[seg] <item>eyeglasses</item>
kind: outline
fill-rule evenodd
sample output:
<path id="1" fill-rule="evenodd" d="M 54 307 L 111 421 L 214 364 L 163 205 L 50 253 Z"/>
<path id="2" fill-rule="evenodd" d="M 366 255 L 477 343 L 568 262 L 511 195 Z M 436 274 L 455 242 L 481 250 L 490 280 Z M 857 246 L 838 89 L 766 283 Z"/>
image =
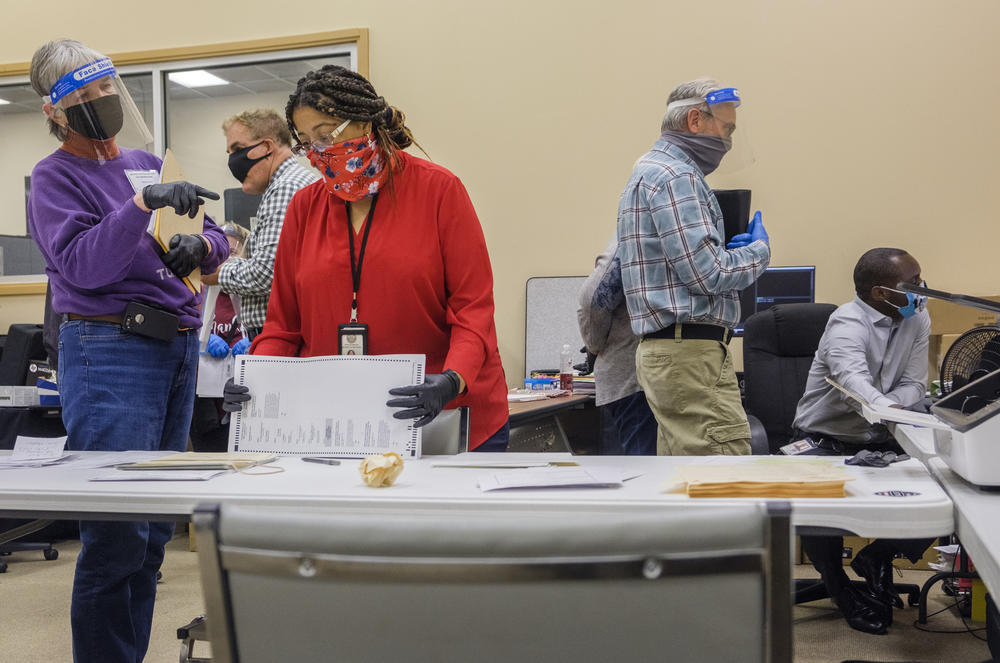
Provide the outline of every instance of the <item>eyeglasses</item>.
<path id="1" fill-rule="evenodd" d="M 717 121 L 722 126 L 723 132 L 723 137 L 730 138 L 735 131 L 737 125 L 733 122 L 724 122 L 709 110 L 701 110 L 699 109 L 702 114 L 710 117 Z"/>
<path id="2" fill-rule="evenodd" d="M 353 120 L 346 120 L 334 130 L 326 134 L 321 134 L 313 141 L 302 141 L 296 133 L 296 139 L 300 142 L 292 148 L 293 153 L 299 156 L 304 156 L 311 150 L 322 150 L 333 144 L 336 139 L 346 128 Z"/>

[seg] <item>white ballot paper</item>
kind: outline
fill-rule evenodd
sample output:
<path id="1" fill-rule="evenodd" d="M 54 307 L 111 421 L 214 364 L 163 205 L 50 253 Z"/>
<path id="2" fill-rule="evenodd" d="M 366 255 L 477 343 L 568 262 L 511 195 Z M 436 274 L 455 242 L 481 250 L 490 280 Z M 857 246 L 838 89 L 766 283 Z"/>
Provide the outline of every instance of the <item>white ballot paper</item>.
<path id="1" fill-rule="evenodd" d="M 859 395 L 827 377 L 826 382 L 862 405 L 862 417 L 870 423 L 894 422 L 919 426 L 949 430 L 950 426 L 928 413 L 923 413 L 869 403 Z"/>
<path id="2" fill-rule="evenodd" d="M 199 357 L 199 362 L 196 387 L 196 395 L 201 397 L 214 398 L 223 398 L 223 390 L 226 383 L 234 374 L 234 358 L 229 356 L 217 358 L 204 354 Z"/>
<path id="3" fill-rule="evenodd" d="M 386 406 L 389 388 L 424 383 L 425 355 L 403 355 L 329 356 L 302 358 L 239 355 L 236 359 L 234 382 L 249 387 L 250 400 L 244 403 L 242 411 L 233 415 L 230 428 L 229 451 L 255 451 L 286 455 L 304 455 L 315 454 L 355 457 L 394 451 L 404 458 L 419 458 L 421 453 L 421 429 L 413 427 L 414 419 L 396 419 L 391 415 L 399 409 Z"/>
<path id="4" fill-rule="evenodd" d="M 620 468 L 596 467 L 587 468 L 579 467 L 557 467 L 513 469 L 501 473 L 479 476 L 477 483 L 482 492 L 506 489 L 521 488 L 567 488 L 590 487 L 622 487 L 623 481 L 636 475 L 629 476 L 624 474 Z"/>

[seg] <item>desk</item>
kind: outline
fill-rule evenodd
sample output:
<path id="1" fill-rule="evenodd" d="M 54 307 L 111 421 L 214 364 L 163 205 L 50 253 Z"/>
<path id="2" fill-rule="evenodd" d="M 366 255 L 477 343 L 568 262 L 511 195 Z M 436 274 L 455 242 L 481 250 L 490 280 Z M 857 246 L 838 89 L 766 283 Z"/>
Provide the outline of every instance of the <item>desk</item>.
<path id="1" fill-rule="evenodd" d="M 975 565 L 977 571 L 992 596 L 1000 598 L 1000 517 L 1000 491 L 987 491 L 968 482 L 951 470 L 942 459 L 936 457 L 929 460 L 928 467 L 932 474 L 941 484 L 953 502 L 955 511 L 956 534 Z"/>
<path id="2" fill-rule="evenodd" d="M 593 402 L 594 398 L 593 394 L 574 394 L 572 395 L 565 395 L 533 401 L 509 403 L 509 423 L 512 428 L 540 419 L 550 417 L 564 410 L 577 406 L 581 406 L 588 402 Z"/>
<path id="3" fill-rule="evenodd" d="M 540 508 L 591 511 L 619 511 L 625 509 L 699 508 L 737 499 L 690 499 L 686 495 L 661 492 L 678 466 L 707 461 L 696 457 L 572 456 L 565 454 L 470 454 L 408 460 L 396 486 L 372 490 L 362 483 L 355 461 L 346 460 L 339 466 L 316 465 L 285 456 L 273 464 L 287 469 L 283 473 L 255 476 L 232 473 L 203 482 L 88 482 L 98 470 L 74 470 L 72 462 L 51 467 L 0 471 L 0 515 L 34 518 L 133 519 L 171 520 L 188 518 L 198 503 L 211 502 L 319 508 L 357 508 L 403 512 L 443 511 L 454 506 L 488 512 L 534 511 Z M 883 468 L 845 467 L 854 480 L 847 483 L 847 498 L 794 498 L 792 520 L 796 527 L 826 528 L 867 537 L 919 538 L 946 535 L 954 531 L 954 506 L 943 490 L 917 460 L 908 460 Z M 476 484 L 477 475 L 504 470 L 440 468 L 434 463 L 459 459 L 470 462 L 571 459 L 583 466 L 615 467 L 642 474 L 616 489 L 560 489 L 514 490 L 481 493 Z M 725 462 L 742 463 L 774 462 L 766 457 L 728 457 Z M 816 462 L 814 457 L 792 457 L 792 462 Z M 84 452 L 83 456 L 114 455 L 110 452 Z"/>

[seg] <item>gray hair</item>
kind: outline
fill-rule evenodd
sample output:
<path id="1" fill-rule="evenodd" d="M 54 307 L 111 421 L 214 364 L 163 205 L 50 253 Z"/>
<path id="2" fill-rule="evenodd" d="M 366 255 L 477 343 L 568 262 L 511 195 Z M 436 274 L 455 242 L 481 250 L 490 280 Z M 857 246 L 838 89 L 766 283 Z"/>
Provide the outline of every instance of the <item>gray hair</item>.
<path id="1" fill-rule="evenodd" d="M 703 77 L 678 85 L 670 94 L 667 101 L 667 111 L 664 116 L 661 125 L 661 133 L 667 130 L 688 132 L 687 115 L 691 109 L 708 111 L 708 104 L 704 102 L 700 103 L 680 104 L 671 108 L 670 104 L 676 101 L 700 99 L 702 100 L 711 92 L 722 89 L 721 85 L 712 78 Z"/>
<path id="2" fill-rule="evenodd" d="M 30 63 L 30 80 L 32 87 L 40 97 L 47 97 L 53 85 L 64 75 L 79 67 L 105 57 L 103 54 L 75 40 L 62 39 L 48 42 L 36 50 Z M 62 141 L 66 141 L 67 129 L 48 118 L 47 120 L 50 133 Z"/>

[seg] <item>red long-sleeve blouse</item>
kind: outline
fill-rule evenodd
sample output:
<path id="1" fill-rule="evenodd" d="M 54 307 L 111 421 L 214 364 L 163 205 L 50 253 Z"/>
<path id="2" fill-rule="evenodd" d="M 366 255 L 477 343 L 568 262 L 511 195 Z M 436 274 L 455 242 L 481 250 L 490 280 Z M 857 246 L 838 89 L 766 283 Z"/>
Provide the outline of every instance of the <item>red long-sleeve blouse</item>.
<path id="1" fill-rule="evenodd" d="M 428 374 L 453 369 L 466 380 L 467 389 L 447 407 L 466 405 L 470 407 L 470 448 L 475 448 L 503 426 L 508 418 L 505 378 L 497 346 L 494 311 L 492 270 L 482 229 L 470 199 L 460 180 L 445 168 L 401 152 L 402 167 L 394 173 L 393 187 L 378 196 L 364 255 L 358 297 L 358 321 L 369 325 L 369 350 L 370 354 L 425 353 Z M 328 192 L 322 180 L 300 190 L 289 203 L 276 255 L 274 277 L 265 325 L 250 349 L 251 354 L 283 356 L 319 356 L 338 354 L 338 325 L 350 321 L 352 290 L 347 213 L 343 201 Z M 359 254 L 365 226 L 353 235 L 355 257 Z"/>

